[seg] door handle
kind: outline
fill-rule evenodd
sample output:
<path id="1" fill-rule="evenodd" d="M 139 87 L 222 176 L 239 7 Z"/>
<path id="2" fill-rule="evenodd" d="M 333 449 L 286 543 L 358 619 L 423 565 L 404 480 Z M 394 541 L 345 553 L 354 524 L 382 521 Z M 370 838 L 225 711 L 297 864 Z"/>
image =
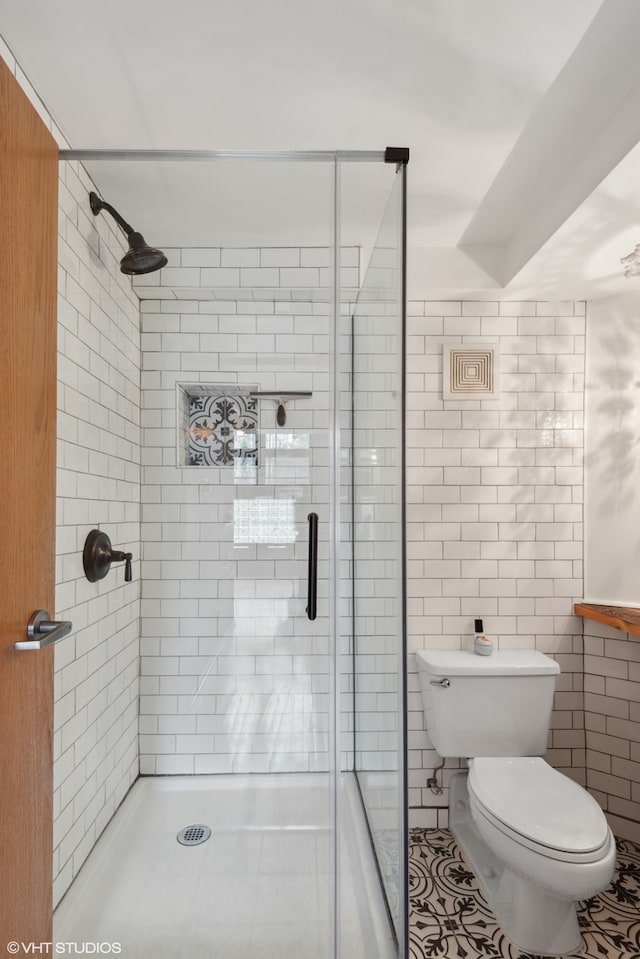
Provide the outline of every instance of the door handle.
<path id="1" fill-rule="evenodd" d="M 444 679 L 436 681 L 437 680 L 431 680 L 429 684 L 432 686 L 436 686 L 445 688 L 449 688 L 450 684 L 450 680 L 448 678 L 444 678 Z"/>
<path id="2" fill-rule="evenodd" d="M 72 623 L 68 621 L 51 621 L 47 610 L 36 610 L 31 616 L 27 625 L 27 633 L 28 639 L 14 643 L 14 650 L 37 650 L 49 645 L 69 634 L 72 629 Z"/>
<path id="3" fill-rule="evenodd" d="M 309 620 L 311 621 L 315 620 L 317 612 L 317 554 L 318 532 L 318 513 L 312 512 L 308 514 L 309 533 L 308 548 L 308 591 L 306 612 Z"/>

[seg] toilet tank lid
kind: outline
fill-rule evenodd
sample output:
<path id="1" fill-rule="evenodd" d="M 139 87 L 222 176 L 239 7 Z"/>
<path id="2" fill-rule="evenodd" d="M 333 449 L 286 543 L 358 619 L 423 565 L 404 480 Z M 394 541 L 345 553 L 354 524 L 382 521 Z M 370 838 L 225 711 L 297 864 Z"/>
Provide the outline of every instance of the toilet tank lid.
<path id="1" fill-rule="evenodd" d="M 481 656 L 469 651 L 457 650 L 419 650 L 416 654 L 419 668 L 435 675 L 478 675 L 485 676 L 508 675 L 557 675 L 561 671 L 558 663 L 538 650 L 495 650 L 491 656 Z"/>

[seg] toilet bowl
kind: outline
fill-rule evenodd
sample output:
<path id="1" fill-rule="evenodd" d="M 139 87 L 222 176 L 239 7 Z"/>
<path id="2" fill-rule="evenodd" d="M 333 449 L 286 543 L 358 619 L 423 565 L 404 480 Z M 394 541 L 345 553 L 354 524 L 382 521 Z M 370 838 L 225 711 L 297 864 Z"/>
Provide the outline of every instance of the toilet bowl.
<path id="1" fill-rule="evenodd" d="M 585 790 L 537 757 L 501 757 L 469 760 L 469 772 L 455 773 L 450 782 L 450 827 L 506 936 L 522 950 L 542 956 L 575 956 L 585 949 L 576 914 L 576 903 L 601 891 L 612 879 L 615 867 L 615 841 L 601 811 Z"/>
<path id="2" fill-rule="evenodd" d="M 551 767 L 540 757 L 475 758 L 469 762 L 468 792 L 470 812 L 480 835 L 497 856 L 516 874 L 539 885 L 558 898 L 574 902 L 596 895 L 611 881 L 615 866 L 615 841 L 600 807 L 583 788 Z"/>

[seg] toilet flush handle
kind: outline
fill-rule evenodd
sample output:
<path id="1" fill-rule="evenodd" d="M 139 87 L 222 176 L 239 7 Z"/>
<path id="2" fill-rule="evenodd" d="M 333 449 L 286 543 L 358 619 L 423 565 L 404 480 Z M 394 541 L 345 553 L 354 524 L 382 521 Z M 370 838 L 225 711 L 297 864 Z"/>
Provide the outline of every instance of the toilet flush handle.
<path id="1" fill-rule="evenodd" d="M 449 688 L 450 684 L 450 680 L 447 678 L 437 681 L 433 680 L 430 681 L 430 685 L 437 686 L 445 688 Z"/>

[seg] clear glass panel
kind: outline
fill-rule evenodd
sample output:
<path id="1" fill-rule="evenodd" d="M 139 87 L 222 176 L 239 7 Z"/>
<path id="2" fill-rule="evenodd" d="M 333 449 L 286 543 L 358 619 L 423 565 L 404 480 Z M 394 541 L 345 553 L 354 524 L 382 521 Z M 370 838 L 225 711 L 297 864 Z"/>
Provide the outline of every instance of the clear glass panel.
<path id="1" fill-rule="evenodd" d="M 405 775 L 403 513 L 403 354 L 404 304 L 403 300 L 404 172 L 402 168 L 396 175 L 353 313 L 352 438 L 352 523 L 354 768 L 387 904 L 393 922 L 400 956 L 404 953 L 406 929 L 405 798 Z"/>
<path id="2" fill-rule="evenodd" d="M 227 816 L 222 823 L 211 810 L 212 856 L 217 842 L 239 866 L 226 877 L 227 887 L 248 902 L 244 931 L 257 955 L 268 944 L 269 954 L 324 959 L 334 951 L 334 650 L 329 603 L 332 498 L 330 480 L 333 295 L 333 165 L 236 161 L 220 164 L 184 164 L 178 221 L 169 226 L 139 213 L 150 238 L 167 252 L 171 265 L 160 274 L 148 274 L 134 284 L 150 302 L 162 301 L 142 314 L 145 359 L 143 408 L 147 423 L 144 446 L 142 704 L 147 734 L 142 737 L 142 768 L 150 774 L 213 774 Z M 319 517 L 318 601 L 315 621 L 307 617 L 309 513 Z M 280 247 L 281 229 L 290 235 L 292 208 L 300 225 L 298 247 Z M 160 162 L 151 177 L 161 197 L 164 183 L 173 182 Z M 143 179 L 139 167 L 127 163 L 128 190 Z M 210 905 L 223 925 L 227 896 Z M 188 246 L 166 246 L 171 235 L 184 236 Z M 175 220 L 176 200 L 165 186 Z M 235 204 L 235 219 L 220 213 Z"/>

